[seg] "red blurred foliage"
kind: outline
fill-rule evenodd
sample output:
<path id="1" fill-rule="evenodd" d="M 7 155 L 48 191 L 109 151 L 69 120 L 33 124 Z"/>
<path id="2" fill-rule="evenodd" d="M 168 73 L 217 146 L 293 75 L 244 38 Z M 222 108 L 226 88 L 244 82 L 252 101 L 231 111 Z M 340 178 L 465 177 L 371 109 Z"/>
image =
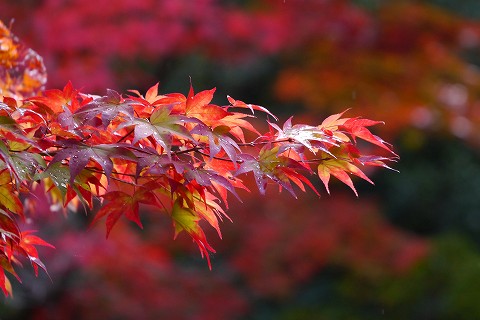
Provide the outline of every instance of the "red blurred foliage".
<path id="1" fill-rule="evenodd" d="M 167 221 L 151 221 L 143 232 L 138 234 L 123 222 L 118 225 L 106 241 L 101 230 L 96 229 L 89 232 L 66 230 L 64 224 L 57 225 L 48 240 L 55 243 L 61 255 L 49 252 L 52 256 L 47 259 L 54 286 L 63 276 L 69 279 L 56 299 L 50 299 L 33 308 L 34 319 L 66 319 L 81 314 L 80 319 L 109 319 L 117 317 L 147 319 L 167 317 L 173 319 L 208 319 L 245 318 L 255 310 L 255 303 L 262 300 L 286 301 L 326 267 L 342 269 L 373 281 L 405 274 L 429 253 L 429 244 L 424 240 L 398 231 L 381 218 L 377 204 L 370 199 L 355 199 L 340 192 L 333 199 L 321 199 L 306 196 L 297 201 L 275 193 L 268 194 L 269 201 L 260 202 L 254 197 L 247 198 L 242 205 L 231 209 L 237 217 L 234 224 L 224 224 L 225 238 L 214 245 L 220 247 L 218 256 L 212 255 L 215 267 L 213 272 L 190 263 L 199 260 L 187 237 L 171 242 L 172 233 Z M 185 255 L 190 249 L 192 256 Z M 56 233 L 59 239 L 51 238 Z"/>
<path id="2" fill-rule="evenodd" d="M 334 199 L 322 199 L 317 204 L 315 199 L 292 200 L 281 196 L 270 194 L 268 202 L 250 201 L 237 215 L 242 218 L 234 224 L 242 231 L 234 241 L 239 244 L 231 259 L 232 265 L 246 280 L 251 290 L 257 294 L 265 296 L 284 297 L 292 293 L 299 284 L 307 282 L 326 265 L 333 265 L 349 269 L 366 277 L 376 279 L 389 275 L 398 275 L 407 271 L 427 254 L 428 246 L 425 241 L 401 232 L 390 225 L 380 216 L 377 204 L 370 200 L 360 200 L 336 194 Z M 228 229 L 226 233 L 235 232 Z"/>
<path id="3" fill-rule="evenodd" d="M 387 2 L 379 7 L 378 11 L 368 17 L 369 24 L 363 24 L 358 28 L 366 27 L 364 40 L 361 44 L 349 41 L 349 36 L 337 38 L 321 38 L 304 46 L 300 56 L 302 62 L 282 70 L 276 84 L 276 93 L 279 98 L 288 101 L 301 101 L 313 112 L 323 113 L 343 110 L 347 105 L 363 113 L 376 115 L 388 124 L 380 129 L 395 136 L 407 127 L 415 127 L 422 130 L 445 131 L 455 136 L 480 143 L 480 108 L 477 97 L 480 92 L 480 73 L 477 67 L 465 60 L 466 53 L 480 48 L 480 23 L 463 19 L 433 6 L 406 1 L 398 2 Z"/>
<path id="4" fill-rule="evenodd" d="M 202 267 L 197 269 L 174 264 L 171 256 L 172 252 L 164 243 L 160 244 L 154 240 L 155 235 L 151 234 L 149 241 L 123 224 L 114 231 L 109 239 L 105 240 L 103 233 L 93 230 L 89 233 L 72 231 L 62 234 L 58 248 L 66 253 L 53 257 L 49 264 L 54 282 L 69 272 L 75 274 L 63 289 L 60 299 L 37 307 L 32 314 L 32 319 L 71 319 L 80 316 L 80 319 L 113 319 L 117 318 L 128 319 L 223 319 L 234 318 L 240 314 L 244 314 L 248 309 L 247 303 L 241 292 L 237 292 L 221 271 L 208 274 Z M 169 233 L 168 228 L 159 231 Z"/>
<path id="5" fill-rule="evenodd" d="M 50 87 L 60 87 L 70 80 L 75 81 L 75 85 L 89 91 L 103 91 L 105 87 L 118 88 L 125 84 L 118 75 L 122 70 L 122 63 L 127 63 L 129 76 L 135 78 L 136 86 L 155 81 L 150 74 L 134 61 L 143 61 L 155 65 L 159 61 L 197 51 L 212 58 L 227 61 L 237 61 L 296 49 L 319 38 L 340 39 L 349 43 L 363 42 L 368 32 L 368 15 L 344 1 L 287 1 L 263 0 L 246 8 L 223 4 L 219 1 L 211 0 L 193 1 L 187 0 L 168 1 L 142 0 L 126 0 L 113 2 L 106 0 L 96 1 L 94 6 L 82 0 L 65 1 L 45 0 L 40 3 L 28 1 L 7 0 L 0 3 L 0 19 L 7 21 L 16 17 L 15 31 L 22 39 L 26 39 L 31 47 L 38 48 L 49 70 L 55 70 L 50 77 Z"/>

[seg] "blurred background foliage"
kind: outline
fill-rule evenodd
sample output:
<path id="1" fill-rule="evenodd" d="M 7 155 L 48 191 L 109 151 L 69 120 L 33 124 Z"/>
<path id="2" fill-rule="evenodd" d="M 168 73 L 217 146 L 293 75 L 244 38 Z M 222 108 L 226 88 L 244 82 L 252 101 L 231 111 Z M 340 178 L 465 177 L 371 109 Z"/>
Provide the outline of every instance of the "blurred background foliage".
<path id="1" fill-rule="evenodd" d="M 226 104 L 225 94 L 267 107 L 284 119 L 293 113 L 298 122 L 320 123 L 325 116 L 351 108 L 348 114 L 386 121 L 376 131 L 394 144 L 401 159 L 394 167 L 401 172 L 371 172 L 376 187 L 357 181 L 360 199 L 340 184 L 320 199 L 306 193 L 297 200 L 271 190 L 265 199 L 251 194 L 243 194 L 244 203 L 232 202 L 229 212 L 235 223 L 223 223 L 224 240 L 216 240 L 213 231 L 209 236 L 218 253 L 212 256 L 213 266 L 211 273 L 188 238 L 172 239 L 173 233 L 167 220 L 145 211 L 143 232 L 127 224 L 117 227 L 107 241 L 100 226 L 86 232 L 89 216 L 73 212 L 64 218 L 50 206 L 36 207 L 32 220 L 46 240 L 56 245 L 57 250 L 42 250 L 52 280 L 45 275 L 35 278 L 30 270 L 21 270 L 25 283 L 14 288 L 15 299 L 5 299 L 0 306 L 1 319 L 480 319 L 480 290 L 476 284 L 480 271 L 480 2 L 445 0 L 260 0 L 252 1 L 216 0 L 124 0 L 120 1 L 96 0 L 94 5 L 82 0 L 3 0 L 0 4 L 0 19 L 11 24 L 14 32 L 44 57 L 49 75 L 48 87 L 63 87 L 68 80 L 85 91 L 102 94 L 106 88 L 145 90 L 159 80 L 162 92 L 187 92 L 190 79 L 197 90 L 217 87 L 217 104 Z"/>

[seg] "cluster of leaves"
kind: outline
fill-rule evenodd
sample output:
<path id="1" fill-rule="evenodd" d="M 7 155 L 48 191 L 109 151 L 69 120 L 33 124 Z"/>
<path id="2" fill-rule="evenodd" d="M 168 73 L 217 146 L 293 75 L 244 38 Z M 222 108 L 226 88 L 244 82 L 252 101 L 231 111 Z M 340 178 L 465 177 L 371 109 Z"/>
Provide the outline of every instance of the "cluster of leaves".
<path id="1" fill-rule="evenodd" d="M 24 219 L 23 196 L 40 187 L 47 192 L 50 203 L 78 209 L 82 205 L 87 209 L 94 209 L 95 199 L 99 199 L 100 207 L 92 223 L 106 217 L 107 236 L 122 215 L 142 227 L 139 215 L 140 205 L 147 205 L 170 216 L 175 229 L 175 236 L 184 231 L 191 236 L 210 265 L 209 254 L 215 251 L 207 241 L 199 222 L 206 221 L 221 235 L 219 221 L 227 216 L 223 208 L 228 208 L 227 197 L 229 193 L 237 197 L 237 189 L 248 189 L 240 177 L 251 172 L 261 194 L 265 194 L 268 183 L 273 183 L 295 195 L 294 185 L 304 192 L 306 185 L 319 194 L 306 175 L 318 174 L 328 191 L 330 176 L 336 177 L 356 192 L 349 173 L 371 182 L 359 167 L 366 166 L 388 166 L 384 163 L 396 157 L 388 144 L 370 132 L 368 128 L 381 122 L 360 118 L 342 118 L 343 114 L 332 115 L 317 126 L 293 124 L 290 118 L 281 128 L 273 121 L 277 118 L 265 108 L 228 97 L 229 105 L 219 106 L 211 103 L 215 89 L 195 93 L 192 86 L 187 96 L 179 93 L 158 94 L 158 84 L 152 87 L 143 95 L 134 90 L 128 95 L 122 95 L 110 89 L 104 97 L 81 93 L 69 83 L 62 90 L 54 89 L 26 98 L 5 94 L 0 95 L 0 206 L 2 217 L 0 222 L 2 271 L 0 286 L 5 294 L 10 293 L 10 284 L 4 270 L 16 275 L 12 265 L 22 256 L 28 258 L 37 273 L 38 267 L 45 268 L 34 245 L 50 245 L 30 232 L 20 232 L 16 218 Z M 264 112 L 269 119 L 269 131 L 262 135 L 249 120 L 254 117 L 244 110 Z M 357 147 L 357 138 L 383 148 L 390 156 L 362 155 Z M 13 37 L 6 32 L 2 38 L 8 40 Z"/>
<path id="2" fill-rule="evenodd" d="M 228 208 L 227 192 L 238 197 L 236 189 L 247 189 L 239 176 L 252 171 L 260 193 L 264 194 L 269 181 L 295 195 L 293 185 L 304 191 L 306 185 L 318 192 L 305 175 L 317 172 L 327 189 L 330 176 L 336 177 L 355 190 L 349 173 L 370 181 L 358 167 L 365 166 L 386 166 L 384 161 L 391 159 L 383 156 L 361 155 L 354 141 L 359 138 L 380 146 L 392 153 L 390 147 L 366 128 L 379 122 L 358 118 L 342 118 L 340 113 L 329 117 L 319 126 L 293 125 L 289 119 L 282 128 L 270 122 L 271 131 L 261 135 L 248 120 L 250 115 L 230 110 L 246 108 L 271 113 L 259 106 L 246 104 L 229 96 L 229 106 L 210 105 L 215 89 L 195 93 L 191 90 L 187 96 L 178 93 L 158 95 L 156 84 L 144 95 L 123 96 L 112 90 L 100 97 L 82 94 L 69 84 L 62 90 L 47 90 L 41 95 L 18 101 L 9 97 L 2 97 L 2 138 L 0 146 L 4 179 L 0 201 L 5 217 L 2 232 L 5 239 L 5 262 L 11 261 L 13 254 L 6 249 L 22 247 L 24 237 L 14 227 L 14 215 L 23 216 L 20 195 L 40 185 L 50 194 L 52 203 L 59 202 L 65 207 L 71 204 L 94 208 L 94 198 L 101 198 L 102 206 L 92 223 L 106 217 L 107 236 L 121 215 L 141 226 L 139 208 L 141 204 L 146 204 L 170 215 L 175 228 L 175 235 L 185 230 L 196 243 L 210 265 L 209 253 L 215 251 L 209 244 L 199 223 L 204 219 L 221 235 L 218 221 L 227 216 L 221 204 Z M 37 256 L 27 253 L 32 263 L 41 265 Z M 244 134 L 246 130 L 256 137 L 248 143 Z"/>

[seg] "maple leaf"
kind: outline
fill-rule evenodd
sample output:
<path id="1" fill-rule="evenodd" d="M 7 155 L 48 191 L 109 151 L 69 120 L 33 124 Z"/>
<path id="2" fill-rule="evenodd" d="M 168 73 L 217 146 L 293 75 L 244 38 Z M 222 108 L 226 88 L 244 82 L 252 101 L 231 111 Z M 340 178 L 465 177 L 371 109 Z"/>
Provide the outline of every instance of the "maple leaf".
<path id="1" fill-rule="evenodd" d="M 57 123 L 61 126 L 62 129 L 66 129 L 68 133 L 72 133 L 80 137 L 83 137 L 82 131 L 79 129 L 82 127 L 82 123 L 73 117 L 73 113 L 70 109 L 65 107 L 64 111 L 58 115 L 57 119 Z"/>
<path id="2" fill-rule="evenodd" d="M 119 129 L 134 125 L 134 137 L 133 142 L 134 144 L 147 137 L 152 136 L 159 145 L 164 149 L 169 157 L 171 154 L 171 146 L 173 137 L 181 138 L 196 144 L 196 142 L 187 129 L 182 125 L 187 122 L 199 122 L 197 120 L 178 115 L 171 114 L 172 106 L 168 107 L 162 107 L 153 112 L 149 119 L 134 118 L 119 125 L 117 129 Z"/>
<path id="3" fill-rule="evenodd" d="M 188 114 L 189 112 L 193 112 L 201 110 L 205 106 L 209 105 L 213 98 L 216 88 L 214 88 L 210 90 L 205 90 L 200 92 L 196 94 L 194 94 L 193 88 L 190 84 L 190 90 L 186 100 L 185 112 Z"/>
<path id="4" fill-rule="evenodd" d="M 134 148 L 133 151 L 137 157 L 136 176 L 138 177 L 142 171 L 146 174 L 147 173 L 153 175 L 167 175 L 169 171 L 173 168 L 177 172 L 183 172 L 186 167 L 193 167 L 193 165 L 179 160 L 175 160 L 168 156 L 164 154 L 159 154 L 154 150 L 150 148 L 145 148 L 138 152 Z"/>
<path id="5" fill-rule="evenodd" d="M 47 107 L 52 115 L 59 115 L 67 109 L 70 111 L 74 111 L 81 106 L 81 101 L 78 99 L 80 98 L 78 90 L 74 89 L 72 83 L 68 82 L 62 90 L 55 89 L 47 90 L 43 92 L 43 96 L 38 96 L 29 98 L 25 101 L 30 101 L 35 103 L 39 103 Z"/>
<path id="6" fill-rule="evenodd" d="M 222 159 L 217 159 L 205 159 L 206 161 L 204 165 L 204 169 L 210 169 L 215 172 L 228 179 L 229 183 L 233 185 L 237 189 L 242 189 L 248 191 L 250 190 L 244 185 L 242 180 L 234 176 L 233 172 L 238 168 L 238 165 L 229 161 L 225 161 Z M 227 195 L 227 190 L 223 187 L 217 185 L 215 181 L 212 181 L 213 186 L 215 187 L 227 209 L 228 209 Z"/>
<path id="7" fill-rule="evenodd" d="M 10 116 L 0 116 L 0 135 L 7 143 L 11 143 L 15 142 L 21 144 L 27 144 L 33 147 L 39 148 L 37 143 L 32 139 L 28 135 L 18 122 Z M 5 157 L 9 158 L 8 152 L 6 148 L 2 148 Z M 2 146 L 4 143 L 2 140 Z"/>
<path id="8" fill-rule="evenodd" d="M 216 172 L 216 171 L 203 168 L 189 168 L 187 166 L 183 172 L 184 177 L 188 181 L 194 180 L 200 185 L 209 187 L 214 186 L 218 188 L 219 186 L 227 190 L 232 194 L 238 199 L 240 200 L 240 198 L 236 192 L 234 187 L 230 181 L 226 178 Z"/>
<path id="9" fill-rule="evenodd" d="M 305 192 L 306 190 L 304 185 L 307 185 L 312 190 L 320 197 L 319 193 L 310 181 L 306 177 L 295 170 L 291 167 L 295 167 L 295 166 L 301 170 L 305 170 L 305 168 L 299 163 L 291 159 L 287 159 L 282 166 L 278 166 L 275 170 L 275 176 L 279 179 L 278 183 L 288 191 L 292 194 L 293 197 L 297 199 L 297 197 L 291 185 L 290 181 L 292 181 L 301 191 Z"/>
<path id="10" fill-rule="evenodd" d="M 199 196 L 193 195 L 194 211 L 198 215 L 204 219 L 214 228 L 221 239 L 222 237 L 221 231 L 217 220 L 223 221 L 224 216 L 231 221 L 233 220 L 228 216 L 220 205 L 217 197 L 216 197 L 210 192 L 206 191 L 203 196 Z M 215 184 L 214 182 L 211 184 Z"/>
<path id="11" fill-rule="evenodd" d="M 0 116 L 0 132 L 5 133 L 5 132 L 9 132 L 14 133 L 17 137 L 24 138 L 24 134 L 19 126 L 15 120 L 9 115 L 8 116 L 4 115 L 6 116 Z"/>
<path id="12" fill-rule="evenodd" d="M 255 180 L 261 194 L 265 194 L 268 178 L 275 181 L 274 171 L 276 167 L 280 164 L 280 160 L 277 156 L 278 152 L 278 147 L 270 149 L 265 146 L 259 153 L 258 159 L 250 155 L 243 154 L 239 156 L 242 162 L 239 169 L 235 173 L 236 176 L 242 173 L 252 171 L 254 174 Z"/>
<path id="13" fill-rule="evenodd" d="M 9 296 L 7 295 L 13 296 L 12 287 L 10 282 L 6 275 L 4 270 L 8 271 L 12 274 L 13 274 L 19 279 L 12 267 L 10 259 L 4 254 L 0 253 L 0 288 L 3 292 L 6 297 Z"/>
<path id="14" fill-rule="evenodd" d="M 49 179 L 50 183 L 53 182 L 52 189 L 54 185 L 60 192 L 61 197 L 63 200 L 67 192 L 67 188 L 70 181 L 70 176 L 71 176 L 69 168 L 60 162 L 50 163 L 46 169 L 42 172 L 36 174 L 32 179 L 36 181 L 44 179 Z M 52 194 L 51 188 L 47 189 Z"/>
<path id="15" fill-rule="evenodd" d="M 238 169 L 234 173 L 235 176 L 245 173 L 249 172 L 253 172 L 256 183 L 260 193 L 263 195 L 265 194 L 267 181 L 267 175 L 262 171 L 260 163 L 255 157 L 249 154 L 240 154 L 238 157 L 241 163 Z"/>
<path id="16" fill-rule="evenodd" d="M 256 184 L 261 194 L 265 194 L 268 180 L 275 182 L 288 191 L 296 198 L 294 191 L 290 182 L 291 180 L 304 191 L 303 183 L 307 184 L 313 190 L 318 194 L 316 190 L 309 180 L 294 170 L 307 170 L 309 169 L 293 159 L 279 155 L 280 146 L 277 146 L 270 149 L 268 145 L 263 147 L 259 154 L 258 158 L 248 154 L 240 154 L 239 158 L 241 162 L 240 167 L 235 172 L 235 176 L 248 172 L 253 172 Z"/>
<path id="17" fill-rule="evenodd" d="M 398 157 L 392 150 L 390 145 L 385 142 L 384 140 L 377 136 L 372 134 L 366 127 L 375 125 L 380 124 L 385 124 L 381 121 L 375 121 L 367 119 L 359 118 L 351 118 L 347 120 L 340 127 L 352 135 L 354 142 L 357 137 L 376 145 L 388 151 L 394 155 Z"/>
<path id="18" fill-rule="evenodd" d="M 67 185 L 64 203 L 64 208 L 77 196 L 82 202 L 84 204 L 86 203 L 91 210 L 93 207 L 93 194 L 92 190 L 91 185 L 95 186 L 96 190 L 96 195 L 99 195 L 99 191 L 100 187 L 105 188 L 97 177 L 94 172 L 82 171 L 76 178 L 74 184 Z M 98 175 L 100 173 L 95 173 Z"/>
<path id="19" fill-rule="evenodd" d="M 43 163 L 44 162 L 37 157 L 39 156 L 31 155 L 33 156 L 25 155 L 16 155 L 16 152 L 11 152 L 7 145 L 0 139 L 0 160 L 3 160 L 3 164 L 1 165 L 0 169 L 7 168 L 10 172 L 17 186 L 21 184 L 23 179 L 27 173 L 23 170 L 26 170 L 25 166 L 29 167 L 29 162 L 32 166 L 29 169 L 35 169 L 35 162 Z"/>
<path id="20" fill-rule="evenodd" d="M 14 191 L 14 187 L 12 184 L 12 178 L 8 169 L 4 169 L 0 171 L 0 205 L 12 212 L 18 215 L 23 217 L 23 206 L 19 198 L 18 194 Z"/>
<path id="21" fill-rule="evenodd" d="M 157 83 L 148 89 L 144 97 L 146 101 L 147 101 L 153 105 L 157 105 L 155 104 L 161 99 L 167 97 L 164 95 L 160 95 L 159 93 L 158 86 L 159 88 L 159 84 L 157 81 Z"/>
<path id="22" fill-rule="evenodd" d="M 121 113 L 129 118 L 133 118 L 134 114 L 133 106 L 136 102 L 132 100 L 123 99 L 120 94 L 113 90 L 107 90 L 107 95 L 102 97 L 97 98 L 75 111 L 72 116 L 78 123 L 96 125 L 98 124 L 93 121 L 99 114 L 101 121 L 101 128 L 105 129 L 119 113 Z"/>
<path id="23" fill-rule="evenodd" d="M 20 238 L 20 232 L 17 224 L 15 220 L 11 214 L 6 211 L 2 209 L 0 209 L 0 232 L 1 238 L 4 242 L 8 239 L 12 240 L 14 242 L 18 242 Z"/>
<path id="24" fill-rule="evenodd" d="M 158 99 L 152 102 L 139 98 L 133 98 L 136 100 L 140 99 L 141 103 L 145 104 L 145 102 L 155 108 L 162 107 L 172 107 L 172 114 L 185 115 L 187 97 L 180 93 L 168 93 L 164 95 L 158 96 Z"/>
<path id="25" fill-rule="evenodd" d="M 243 118 L 250 117 L 246 115 L 239 113 L 230 113 L 230 114 L 221 119 L 217 121 L 216 127 L 220 126 L 229 128 L 229 133 L 238 140 L 245 143 L 244 133 L 243 130 L 247 130 L 259 136 L 261 135 L 256 128 L 248 121 Z"/>
<path id="26" fill-rule="evenodd" d="M 64 141 L 58 142 L 58 145 L 65 148 L 57 152 L 51 161 L 49 165 L 50 166 L 63 160 L 69 158 L 68 164 L 70 169 L 70 182 L 72 183 L 77 175 L 84 169 L 91 159 L 92 159 L 102 167 L 108 180 L 110 178 L 113 168 L 113 163 L 111 158 L 116 157 L 129 159 L 131 153 L 129 150 L 118 144 L 101 144 L 93 146 L 82 144 L 74 140 L 66 140 Z"/>
<path id="27" fill-rule="evenodd" d="M 323 183 L 328 193 L 330 193 L 329 186 L 328 186 L 331 174 L 351 188 L 357 197 L 359 196 L 354 186 L 353 182 L 348 174 L 349 173 L 353 174 L 367 181 L 372 184 L 374 183 L 357 167 L 353 164 L 339 158 L 333 158 L 324 160 L 319 163 L 317 171 L 319 176 Z"/>
<path id="28" fill-rule="evenodd" d="M 298 143 L 305 147 L 314 154 L 319 150 L 329 153 L 329 148 L 332 146 L 338 146 L 342 141 L 327 133 L 321 128 L 302 124 L 292 125 L 292 117 L 290 117 L 284 124 L 282 129 L 272 122 L 268 124 L 278 132 L 275 141 L 285 141 Z M 286 147 L 296 147 L 285 144 L 282 150 L 286 149 Z"/>
<path id="29" fill-rule="evenodd" d="M 397 170 L 392 168 L 385 164 L 385 161 L 391 161 L 395 162 L 395 159 L 390 158 L 381 156 L 369 155 L 363 155 L 353 160 L 356 162 L 362 165 L 367 166 L 374 166 L 383 167 L 393 171 L 400 172 Z"/>
<path id="30" fill-rule="evenodd" d="M 223 150 L 227 155 L 232 162 L 232 163 L 236 164 L 237 156 L 237 151 L 241 151 L 241 150 L 237 143 L 233 139 L 226 135 L 230 130 L 230 128 L 226 126 L 218 126 L 213 130 L 209 127 L 202 124 L 198 124 L 190 131 L 192 135 L 193 134 L 201 135 L 207 137 L 209 142 L 208 150 L 210 158 L 211 159 L 219 154 Z"/>
<path id="31" fill-rule="evenodd" d="M 32 234 L 35 231 L 29 230 L 21 232 L 20 241 L 17 250 L 21 250 L 26 257 L 30 260 L 31 264 L 34 269 L 36 277 L 38 274 L 38 267 L 42 268 L 48 275 L 47 270 L 45 265 L 43 263 L 39 258 L 38 252 L 35 246 L 39 245 L 48 247 L 55 248 L 54 246 L 48 243 L 39 237 Z"/>
<path id="32" fill-rule="evenodd" d="M 341 118 L 345 112 L 346 113 L 348 109 L 344 111 L 343 112 L 331 115 L 324 119 L 320 125 L 318 127 L 325 130 L 333 131 L 337 130 L 339 126 L 343 125 L 348 119 L 349 118 Z"/>
<path id="33" fill-rule="evenodd" d="M 203 123 L 214 128 L 220 124 L 218 121 L 232 114 L 226 110 L 228 108 L 223 108 L 219 106 L 211 104 L 209 103 L 212 101 L 214 93 L 216 89 L 214 88 L 210 90 L 205 90 L 194 95 L 192 86 L 190 87 L 190 91 L 185 103 L 185 115 L 199 119 Z"/>
<path id="34" fill-rule="evenodd" d="M 0 269 L 0 288 L 3 292 L 5 296 L 5 297 L 12 296 L 13 296 L 13 294 L 11 284 L 9 280 L 6 276 L 4 270 L 4 268 L 3 264 L 0 264 L 1 268 Z"/>
<path id="35" fill-rule="evenodd" d="M 32 177 L 38 172 L 43 169 L 47 166 L 45 161 L 40 154 L 36 153 L 32 153 L 27 151 L 23 151 L 19 152 L 16 152 L 11 155 L 11 163 L 14 169 L 14 171 L 20 181 L 27 181 L 32 180 Z"/>
<path id="36" fill-rule="evenodd" d="M 231 107 L 240 108 L 247 108 L 251 110 L 252 114 L 254 113 L 254 110 L 258 110 L 263 112 L 271 116 L 276 120 L 278 120 L 278 118 L 267 109 L 261 106 L 252 104 L 247 104 L 244 102 L 240 100 L 236 100 L 231 97 L 227 94 L 227 98 L 231 105 Z M 227 110 L 228 108 L 230 106 L 227 106 Z"/>
<path id="37" fill-rule="evenodd" d="M 154 187 L 147 185 L 146 186 L 128 187 L 129 192 L 120 191 L 110 191 L 101 197 L 108 203 L 102 205 L 104 206 L 99 210 L 91 224 L 93 225 L 105 216 L 107 216 L 106 225 L 106 236 L 108 237 L 113 227 L 120 217 L 123 215 L 129 220 L 134 222 L 141 228 L 143 228 L 139 215 L 139 204 L 146 204 L 156 206 L 160 206 L 157 201 L 154 193 L 153 192 Z"/>
<path id="38" fill-rule="evenodd" d="M 31 104 L 26 105 L 21 105 L 15 108 L 15 110 L 11 114 L 12 118 L 14 118 L 19 125 L 23 127 L 27 124 L 34 127 L 43 126 L 47 126 L 47 122 L 44 116 L 39 112 L 33 109 L 35 105 Z"/>
<path id="39" fill-rule="evenodd" d="M 166 97 L 166 96 L 158 94 L 158 89 L 159 83 L 157 82 L 156 84 L 149 88 L 144 96 L 137 90 L 128 90 L 131 92 L 135 94 L 142 99 L 146 101 L 150 104 L 155 105 L 160 100 Z M 136 97 L 131 97 L 136 99 L 137 101 Z"/>
<path id="40" fill-rule="evenodd" d="M 205 106 L 190 108 L 192 109 L 187 109 L 186 114 L 187 116 L 192 117 L 198 119 L 207 125 L 213 127 L 213 128 L 221 124 L 218 122 L 228 116 L 232 115 L 232 113 L 228 112 L 224 109 L 218 106 L 214 105 L 205 105 Z"/>
<path id="41" fill-rule="evenodd" d="M 215 251 L 208 243 L 205 235 L 202 229 L 198 223 L 201 219 L 195 212 L 193 209 L 187 208 L 182 205 L 183 200 L 177 199 L 173 206 L 171 215 L 173 222 L 175 230 L 175 239 L 180 232 L 184 231 L 188 233 L 196 243 L 198 246 L 202 257 L 206 257 L 209 268 L 211 270 L 211 263 L 209 255 L 211 253 L 215 253 Z"/>

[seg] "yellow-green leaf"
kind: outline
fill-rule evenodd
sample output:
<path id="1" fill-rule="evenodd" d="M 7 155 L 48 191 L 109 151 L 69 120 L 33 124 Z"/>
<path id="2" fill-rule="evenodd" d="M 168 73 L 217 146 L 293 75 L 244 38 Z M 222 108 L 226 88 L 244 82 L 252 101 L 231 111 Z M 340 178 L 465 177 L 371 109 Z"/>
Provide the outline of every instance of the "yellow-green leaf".
<path id="1" fill-rule="evenodd" d="M 180 200 L 176 200 L 174 204 L 172 212 L 172 218 L 174 223 L 175 231 L 175 236 L 177 236 L 180 232 L 184 230 L 189 233 L 197 233 L 199 228 L 198 223 L 200 217 L 195 214 L 191 209 L 183 207 L 180 203 Z"/>
<path id="2" fill-rule="evenodd" d="M 17 194 L 13 191 L 13 187 L 11 183 L 11 177 L 8 170 L 6 168 L 0 172 L 0 204 L 10 211 L 21 216 L 23 215 L 23 207 L 21 202 L 19 199 Z"/>

